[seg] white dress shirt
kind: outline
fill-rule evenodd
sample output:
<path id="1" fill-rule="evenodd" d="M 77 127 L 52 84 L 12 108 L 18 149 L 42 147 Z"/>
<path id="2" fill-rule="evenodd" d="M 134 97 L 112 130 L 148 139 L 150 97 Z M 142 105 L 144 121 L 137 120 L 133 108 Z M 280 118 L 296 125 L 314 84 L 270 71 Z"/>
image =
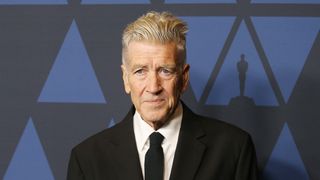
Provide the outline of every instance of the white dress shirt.
<path id="1" fill-rule="evenodd" d="M 169 180 L 170 175 L 174 158 L 174 155 L 176 148 L 179 134 L 182 120 L 183 108 L 180 102 L 175 112 L 169 121 L 164 126 L 157 130 L 157 132 L 161 133 L 164 137 L 162 144 L 163 151 L 164 155 L 164 180 Z M 139 155 L 140 163 L 143 176 L 144 178 L 145 176 L 144 164 L 145 160 L 145 155 L 149 148 L 149 138 L 150 134 L 154 132 L 155 130 L 141 118 L 141 115 L 136 111 L 133 118 L 134 131 L 137 148 Z"/>

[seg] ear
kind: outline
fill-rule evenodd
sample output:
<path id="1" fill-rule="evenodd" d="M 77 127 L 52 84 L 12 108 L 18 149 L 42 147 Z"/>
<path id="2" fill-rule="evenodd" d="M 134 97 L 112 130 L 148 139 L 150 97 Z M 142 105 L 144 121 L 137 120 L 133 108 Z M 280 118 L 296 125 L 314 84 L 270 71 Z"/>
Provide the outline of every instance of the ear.
<path id="1" fill-rule="evenodd" d="M 122 76 L 124 84 L 124 87 L 127 94 L 130 94 L 131 91 L 128 78 L 129 78 L 128 76 L 128 72 L 126 66 L 127 65 L 122 64 L 121 67 L 122 72 Z"/>
<path id="2" fill-rule="evenodd" d="M 185 92 L 188 86 L 189 82 L 189 74 L 190 66 L 189 64 L 185 64 L 183 69 L 182 76 L 182 93 Z"/>

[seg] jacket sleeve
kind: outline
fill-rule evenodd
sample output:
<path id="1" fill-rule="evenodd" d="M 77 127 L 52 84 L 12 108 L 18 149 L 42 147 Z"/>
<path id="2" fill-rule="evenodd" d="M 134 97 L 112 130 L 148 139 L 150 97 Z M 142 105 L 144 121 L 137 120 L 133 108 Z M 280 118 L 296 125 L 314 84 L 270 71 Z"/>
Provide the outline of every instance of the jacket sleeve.
<path id="1" fill-rule="evenodd" d="M 237 165 L 237 167 L 234 180 L 258 180 L 258 172 L 256 155 L 254 146 L 250 136 L 248 135 L 247 135 L 242 146 L 239 157 Z"/>
<path id="2" fill-rule="evenodd" d="M 75 150 L 73 149 L 71 152 L 70 158 L 69 160 L 67 176 L 67 180 L 85 180 L 83 173 L 81 169 L 79 161 Z"/>

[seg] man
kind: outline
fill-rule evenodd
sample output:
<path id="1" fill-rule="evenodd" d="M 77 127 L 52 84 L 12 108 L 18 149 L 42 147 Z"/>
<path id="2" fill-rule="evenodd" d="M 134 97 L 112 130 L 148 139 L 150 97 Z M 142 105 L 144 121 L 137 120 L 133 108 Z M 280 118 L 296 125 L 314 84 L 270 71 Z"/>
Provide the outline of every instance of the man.
<path id="1" fill-rule="evenodd" d="M 111 128 L 103 131 L 91 137 L 75 147 L 72 151 L 69 164 L 67 180 L 154 180 L 152 179 L 171 180 L 257 180 L 257 172 L 255 152 L 250 136 L 245 132 L 233 126 L 217 120 L 211 119 L 194 114 L 180 100 L 181 94 L 186 90 L 189 80 L 189 66 L 186 62 L 186 37 L 187 27 L 185 23 L 170 13 L 150 12 L 128 25 L 124 31 L 122 40 L 123 48 L 122 68 L 125 91 L 129 94 L 134 105 L 123 121 Z"/>

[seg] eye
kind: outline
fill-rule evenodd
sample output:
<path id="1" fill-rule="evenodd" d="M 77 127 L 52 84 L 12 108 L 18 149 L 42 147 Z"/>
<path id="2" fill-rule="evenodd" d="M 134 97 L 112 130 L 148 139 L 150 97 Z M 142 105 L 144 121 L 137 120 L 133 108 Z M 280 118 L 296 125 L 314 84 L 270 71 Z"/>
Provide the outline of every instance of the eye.
<path id="1" fill-rule="evenodd" d="M 159 70 L 159 74 L 164 77 L 171 77 L 174 73 L 174 71 L 170 69 L 166 68 L 162 68 Z"/>
<path id="2" fill-rule="evenodd" d="M 134 71 L 134 74 L 140 76 L 144 75 L 146 72 L 146 70 L 141 68 L 142 69 L 138 69 Z"/>
<path id="3" fill-rule="evenodd" d="M 171 74 L 171 71 L 167 69 L 163 68 L 159 71 L 164 74 Z"/>

